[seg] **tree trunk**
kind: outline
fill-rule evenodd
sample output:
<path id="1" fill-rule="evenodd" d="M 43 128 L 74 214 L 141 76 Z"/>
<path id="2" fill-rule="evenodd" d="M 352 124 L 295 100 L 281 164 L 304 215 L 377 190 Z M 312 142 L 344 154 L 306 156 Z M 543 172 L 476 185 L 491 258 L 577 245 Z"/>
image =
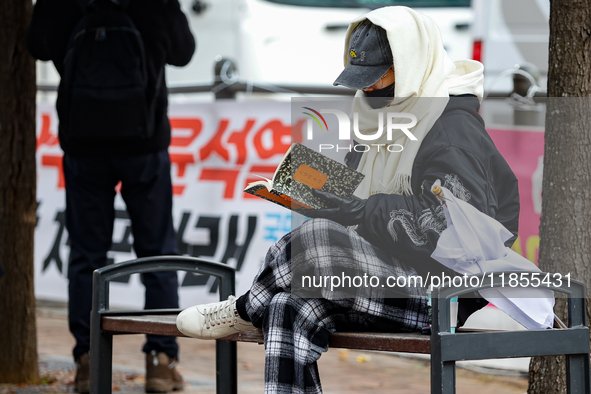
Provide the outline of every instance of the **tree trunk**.
<path id="1" fill-rule="evenodd" d="M 34 273 L 33 247 L 36 218 L 35 101 L 36 89 L 35 62 L 25 49 L 25 35 L 32 11 L 32 0 L 1 0 L 0 5 L 0 264 L 5 272 L 0 281 L 0 383 L 23 383 L 38 380 L 37 348 L 35 318 Z"/>
<path id="2" fill-rule="evenodd" d="M 545 146 L 539 262 L 542 271 L 570 274 L 574 278 L 587 284 L 587 316 L 591 316 L 590 288 L 591 276 L 591 97 L 591 0 L 551 0 L 549 56 L 548 97 L 545 136 Z M 565 362 L 563 356 L 534 358 L 531 362 L 528 394 L 543 394 L 566 393 Z M 564 299 L 557 299 L 555 311 L 565 322 L 566 304 Z"/>

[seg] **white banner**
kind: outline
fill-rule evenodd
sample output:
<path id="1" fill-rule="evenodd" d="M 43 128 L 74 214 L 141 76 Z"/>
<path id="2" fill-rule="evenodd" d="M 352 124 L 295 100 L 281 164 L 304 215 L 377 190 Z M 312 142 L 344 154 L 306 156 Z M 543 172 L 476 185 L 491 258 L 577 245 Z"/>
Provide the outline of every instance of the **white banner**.
<path id="1" fill-rule="evenodd" d="M 225 263 L 237 269 L 237 295 L 247 291 L 269 247 L 291 228 L 290 211 L 242 192 L 246 184 L 256 179 L 255 174 L 270 178 L 291 141 L 290 116 L 290 103 L 265 101 L 241 102 L 223 100 L 209 104 L 172 104 L 169 111 L 173 131 L 170 151 L 174 197 L 174 223 L 177 230 L 181 254 L 195 256 Z M 37 171 L 38 219 L 35 236 L 35 292 L 37 298 L 67 301 L 68 235 L 64 225 L 65 198 L 62 168 L 62 154 L 57 138 L 57 116 L 52 104 L 40 104 L 37 108 Z M 108 254 L 109 264 L 133 259 L 131 228 L 122 198 L 118 192 L 115 202 L 116 216 L 112 247 Z M 217 300 L 217 285 L 214 278 L 179 273 L 181 307 Z M 144 292 L 138 274 L 111 285 L 112 306 L 142 308 L 144 300 Z"/>

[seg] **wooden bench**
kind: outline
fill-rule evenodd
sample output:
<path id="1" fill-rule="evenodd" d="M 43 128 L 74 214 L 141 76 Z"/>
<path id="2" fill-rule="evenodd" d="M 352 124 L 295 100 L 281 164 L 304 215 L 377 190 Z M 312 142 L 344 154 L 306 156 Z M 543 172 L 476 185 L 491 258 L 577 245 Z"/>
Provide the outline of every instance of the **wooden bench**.
<path id="1" fill-rule="evenodd" d="M 460 287 L 433 289 L 433 324 L 430 336 L 413 333 L 357 333 L 337 332 L 331 335 L 329 347 L 365 350 L 431 354 L 431 394 L 446 394 L 455 393 L 455 362 L 459 360 L 469 360 L 557 355 L 567 355 L 567 382 L 570 394 L 589 394 L 591 388 L 589 380 L 589 330 L 586 326 L 585 289 L 581 282 L 570 280 L 570 288 L 565 282 L 560 287 L 549 285 L 544 287 L 567 294 L 569 303 L 568 328 L 526 331 L 470 331 L 450 333 L 449 300 L 453 297 L 475 291 L 474 287 Z M 168 270 L 180 270 L 218 277 L 220 284 L 219 291 L 221 301 L 235 293 L 235 271 L 226 265 L 185 256 L 164 256 L 138 259 L 102 268 L 93 273 L 93 310 L 91 316 L 91 394 L 111 393 L 112 369 L 112 335 L 125 334 L 144 334 L 185 336 L 176 329 L 175 319 L 180 310 L 109 311 L 109 281 L 128 274 Z M 216 388 L 218 394 L 237 394 L 237 364 L 236 341 L 262 343 L 263 338 L 261 330 L 249 330 L 216 341 Z M 493 283 L 482 287 L 501 287 L 502 282 L 497 275 Z"/>

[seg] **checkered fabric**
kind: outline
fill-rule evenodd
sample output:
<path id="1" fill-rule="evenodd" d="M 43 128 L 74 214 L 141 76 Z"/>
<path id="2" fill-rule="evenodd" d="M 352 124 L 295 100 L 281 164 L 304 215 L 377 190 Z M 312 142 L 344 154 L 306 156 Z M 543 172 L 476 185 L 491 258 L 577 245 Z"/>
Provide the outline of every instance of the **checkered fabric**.
<path id="1" fill-rule="evenodd" d="M 414 331 L 427 324 L 428 320 L 426 293 L 424 289 L 411 287 L 399 289 L 399 298 L 366 298 L 367 289 L 360 289 L 359 293 L 346 298 L 340 298 L 326 292 L 327 297 L 303 298 L 292 293 L 293 266 L 297 269 L 302 264 L 311 265 L 322 275 L 333 273 L 340 275 L 343 265 L 347 267 L 355 263 L 372 273 L 395 275 L 416 275 L 414 269 L 385 254 L 355 233 L 336 223 L 325 219 L 316 219 L 308 221 L 279 240 L 268 252 L 264 263 L 256 277 L 246 300 L 246 310 L 254 325 L 262 328 L 264 333 L 266 358 L 265 375 L 265 394 L 309 394 L 322 392 L 316 361 L 323 352 L 327 351 L 330 334 L 337 330 L 403 332 Z"/>

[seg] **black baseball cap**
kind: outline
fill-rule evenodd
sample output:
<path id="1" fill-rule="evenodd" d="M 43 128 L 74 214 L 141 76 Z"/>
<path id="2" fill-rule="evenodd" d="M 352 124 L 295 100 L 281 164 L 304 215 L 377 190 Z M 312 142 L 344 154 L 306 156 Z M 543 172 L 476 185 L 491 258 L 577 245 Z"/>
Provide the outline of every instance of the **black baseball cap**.
<path id="1" fill-rule="evenodd" d="M 391 49 L 387 38 L 386 31 L 381 27 L 373 24 L 366 19 L 356 26 L 350 37 L 348 51 L 349 63 L 344 70 L 334 82 L 333 85 L 343 85 L 352 89 L 361 90 L 371 86 L 377 82 L 388 70 L 393 64 L 393 58 Z"/>

